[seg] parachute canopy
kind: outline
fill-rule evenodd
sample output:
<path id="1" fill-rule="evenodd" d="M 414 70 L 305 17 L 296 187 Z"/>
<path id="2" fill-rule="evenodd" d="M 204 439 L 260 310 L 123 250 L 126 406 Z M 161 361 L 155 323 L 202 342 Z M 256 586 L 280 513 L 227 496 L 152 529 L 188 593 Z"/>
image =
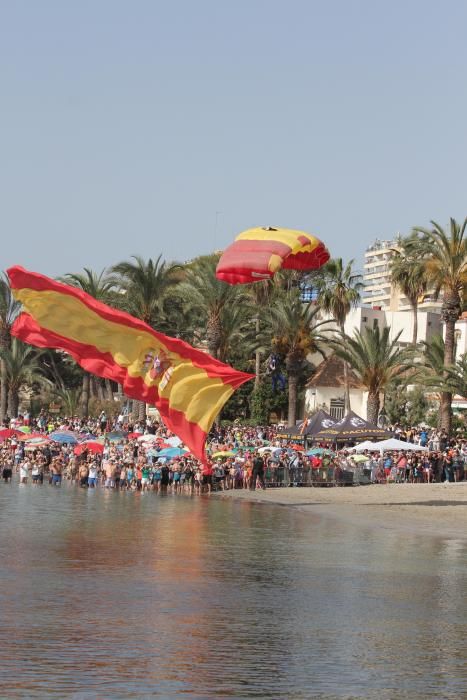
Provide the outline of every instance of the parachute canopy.
<path id="1" fill-rule="evenodd" d="M 217 278 L 231 284 L 243 284 L 271 278 L 282 268 L 286 269 L 309 270 L 319 268 L 329 260 L 330 255 L 325 245 L 318 239 L 312 235 L 301 231 L 284 228 L 258 227 L 244 231 L 237 236 L 234 242 L 224 252 L 221 257 L 216 270 Z"/>

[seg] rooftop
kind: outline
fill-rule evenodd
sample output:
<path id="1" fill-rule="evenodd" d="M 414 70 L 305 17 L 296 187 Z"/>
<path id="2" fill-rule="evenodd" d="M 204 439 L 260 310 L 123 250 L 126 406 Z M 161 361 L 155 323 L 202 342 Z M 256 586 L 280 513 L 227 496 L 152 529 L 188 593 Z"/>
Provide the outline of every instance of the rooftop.
<path id="1" fill-rule="evenodd" d="M 343 360 L 336 355 L 332 354 L 318 366 L 317 370 L 308 382 L 306 387 L 344 387 L 344 365 Z M 352 370 L 349 367 L 348 371 L 350 388 L 361 388 L 361 384 Z"/>

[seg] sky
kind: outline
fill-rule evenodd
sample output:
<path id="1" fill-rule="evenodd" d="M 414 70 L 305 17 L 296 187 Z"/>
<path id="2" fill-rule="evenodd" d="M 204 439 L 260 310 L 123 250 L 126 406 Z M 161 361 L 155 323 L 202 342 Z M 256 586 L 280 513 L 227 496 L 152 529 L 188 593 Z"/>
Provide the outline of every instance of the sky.
<path id="1" fill-rule="evenodd" d="M 467 40 L 467 4 L 462 0 L 320 0 L 165 0 L 40 0 L 0 1 L 0 270 L 15 263 L 51 275 L 108 267 L 133 255 L 182 261 L 225 247 L 240 231 L 255 226 L 284 226 L 312 232 L 327 244 L 333 257 L 354 258 L 361 269 L 364 249 L 377 238 L 389 238 L 435 219 L 443 224 L 467 216 Z"/>

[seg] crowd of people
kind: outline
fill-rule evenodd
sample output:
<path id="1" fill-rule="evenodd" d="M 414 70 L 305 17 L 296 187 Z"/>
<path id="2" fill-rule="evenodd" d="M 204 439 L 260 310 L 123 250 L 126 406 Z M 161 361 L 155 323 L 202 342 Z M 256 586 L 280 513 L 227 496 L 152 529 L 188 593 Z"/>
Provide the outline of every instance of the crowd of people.
<path id="1" fill-rule="evenodd" d="M 308 452 L 301 439 L 290 441 L 275 427 L 244 427 L 237 425 L 213 428 L 207 442 L 208 459 L 202 464 L 180 446 L 173 450 L 178 455 L 158 456 L 161 450 L 173 437 L 165 427 L 154 421 L 131 423 L 122 416 L 109 417 L 103 412 L 96 418 L 51 419 L 44 411 L 32 420 L 27 415 L 6 423 L 0 431 L 0 467 L 3 480 L 7 484 L 17 477 L 21 484 L 37 486 L 45 482 L 58 487 L 65 480 L 83 489 L 105 488 L 125 491 L 199 494 L 228 489 L 251 489 L 282 486 L 339 485 L 359 483 L 409 483 L 458 482 L 467 478 L 467 441 L 456 438 L 449 440 L 443 431 L 419 429 L 408 430 L 395 426 L 392 430 L 398 438 L 427 448 L 426 452 L 416 453 L 404 450 L 388 453 L 364 453 L 357 462 L 348 445 L 335 451 L 324 445 Z M 62 432 L 60 442 L 53 439 L 57 430 Z"/>

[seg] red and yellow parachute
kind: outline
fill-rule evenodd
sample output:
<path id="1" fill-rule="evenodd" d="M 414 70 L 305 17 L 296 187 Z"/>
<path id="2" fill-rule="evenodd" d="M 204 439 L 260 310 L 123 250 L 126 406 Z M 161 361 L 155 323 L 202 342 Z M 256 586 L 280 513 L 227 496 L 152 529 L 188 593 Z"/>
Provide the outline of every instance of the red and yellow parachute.
<path id="1" fill-rule="evenodd" d="M 282 268 L 286 269 L 309 270 L 319 268 L 329 260 L 330 255 L 325 245 L 318 239 L 312 235 L 301 231 L 284 228 L 258 227 L 244 231 L 237 236 L 234 242 L 224 252 L 221 257 L 216 270 L 217 278 L 231 284 L 243 284 L 271 278 Z"/>

